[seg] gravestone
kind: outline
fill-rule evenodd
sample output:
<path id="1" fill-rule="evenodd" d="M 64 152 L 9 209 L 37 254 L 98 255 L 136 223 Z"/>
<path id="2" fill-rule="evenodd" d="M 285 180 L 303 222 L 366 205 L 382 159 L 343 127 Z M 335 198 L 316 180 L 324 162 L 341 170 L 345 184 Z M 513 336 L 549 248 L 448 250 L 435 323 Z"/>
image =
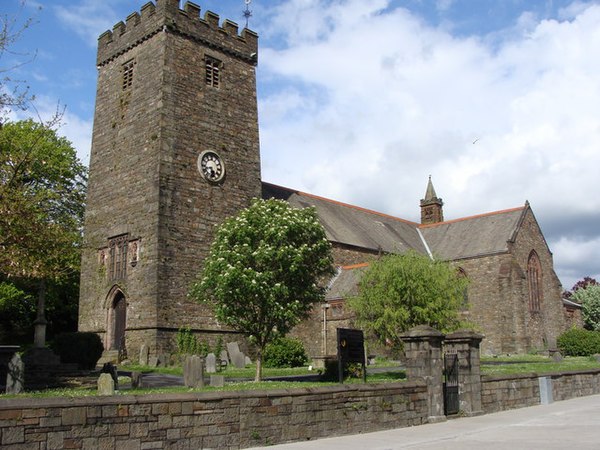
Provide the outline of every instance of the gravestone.
<path id="1" fill-rule="evenodd" d="M 154 368 L 158 366 L 158 358 L 155 356 L 151 356 L 153 357 L 149 357 L 148 362 L 148 366 L 153 367 L 155 367 Z"/>
<path id="2" fill-rule="evenodd" d="M 115 394 L 115 387 L 113 379 L 110 373 L 102 373 L 98 380 L 98 395 L 102 395 L 106 396 Z"/>
<path id="3" fill-rule="evenodd" d="M 224 385 L 224 379 L 225 379 L 223 375 L 211 375 L 210 378 L 210 386 L 213 387 L 223 387 Z"/>
<path id="4" fill-rule="evenodd" d="M 230 363 L 230 361 L 227 350 L 222 350 L 220 354 L 220 359 L 222 364 L 225 363 L 225 365 L 229 365 Z"/>
<path id="5" fill-rule="evenodd" d="M 206 357 L 205 361 L 206 367 L 206 372 L 209 373 L 216 373 L 217 371 L 217 362 L 216 357 L 214 353 L 209 353 Z"/>
<path id="6" fill-rule="evenodd" d="M 245 359 L 246 359 L 245 355 L 241 352 L 237 352 L 239 353 L 233 355 L 232 359 L 233 365 L 237 368 L 244 368 L 246 364 Z"/>
<path id="7" fill-rule="evenodd" d="M 240 353 L 240 351 L 239 346 L 237 342 L 229 342 L 231 343 L 227 343 L 227 350 L 230 360 L 233 361 L 233 358 L 235 354 Z"/>
<path id="8" fill-rule="evenodd" d="M 203 360 L 198 356 L 195 355 L 186 357 L 184 365 L 184 386 L 189 387 L 195 388 L 204 386 L 203 371 L 204 373 Z"/>
<path id="9" fill-rule="evenodd" d="M 113 365 L 113 364 L 109 362 L 104 364 L 101 370 L 102 373 L 105 373 L 110 375 L 113 380 L 113 383 L 114 389 L 118 389 L 118 375 L 117 366 Z"/>
<path id="10" fill-rule="evenodd" d="M 134 389 L 141 388 L 142 386 L 142 374 L 143 373 L 135 371 L 131 373 L 131 387 Z"/>
<path id="11" fill-rule="evenodd" d="M 24 387 L 24 375 L 25 369 L 24 364 L 19 354 L 15 353 L 11 359 L 8 364 L 8 368 L 6 382 L 6 394 L 17 394 L 22 392 Z"/>
<path id="12" fill-rule="evenodd" d="M 252 360 L 247 356 L 245 356 L 245 365 L 250 365 L 252 364 Z"/>
<path id="13" fill-rule="evenodd" d="M 139 364 L 143 366 L 147 366 L 149 361 L 149 349 L 147 345 L 143 343 L 140 349 Z"/>

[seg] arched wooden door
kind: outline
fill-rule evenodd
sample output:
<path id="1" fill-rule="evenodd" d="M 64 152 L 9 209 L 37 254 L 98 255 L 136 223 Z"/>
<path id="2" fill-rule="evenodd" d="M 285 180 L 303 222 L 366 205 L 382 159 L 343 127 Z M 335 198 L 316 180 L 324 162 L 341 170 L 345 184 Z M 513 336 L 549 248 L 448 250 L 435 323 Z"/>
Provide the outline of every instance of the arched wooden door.
<path id="1" fill-rule="evenodd" d="M 120 351 L 124 349 L 125 345 L 126 314 L 126 300 L 123 294 L 120 291 L 115 298 L 113 304 L 113 315 L 114 319 L 113 324 L 113 332 L 111 346 L 112 349 Z"/>

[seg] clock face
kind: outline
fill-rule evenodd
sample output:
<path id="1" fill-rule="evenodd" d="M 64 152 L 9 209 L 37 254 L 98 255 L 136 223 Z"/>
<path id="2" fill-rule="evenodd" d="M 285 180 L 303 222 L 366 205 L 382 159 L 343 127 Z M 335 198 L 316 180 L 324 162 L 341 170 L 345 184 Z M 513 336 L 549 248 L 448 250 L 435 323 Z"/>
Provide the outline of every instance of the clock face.
<path id="1" fill-rule="evenodd" d="M 203 177 L 207 180 L 214 183 L 221 181 L 225 174 L 225 168 L 221 159 L 217 153 L 213 151 L 203 151 L 198 158 L 198 168 Z"/>

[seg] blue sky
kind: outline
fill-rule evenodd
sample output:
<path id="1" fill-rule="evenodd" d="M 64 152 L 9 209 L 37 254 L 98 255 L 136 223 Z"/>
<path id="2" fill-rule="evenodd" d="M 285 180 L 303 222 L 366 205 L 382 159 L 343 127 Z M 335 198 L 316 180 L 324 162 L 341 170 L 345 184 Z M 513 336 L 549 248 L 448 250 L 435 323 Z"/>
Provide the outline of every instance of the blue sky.
<path id="1" fill-rule="evenodd" d="M 445 204 L 445 218 L 450 219 L 519 206 L 529 201 L 554 254 L 556 271 L 566 289 L 584 276 L 600 277 L 600 105 L 600 1 L 540 0 L 252 0 L 250 27 L 260 35 L 259 65 L 257 69 L 263 180 L 417 221 L 429 174 Z M 59 105 L 66 108 L 61 132 L 74 143 L 83 162 L 89 159 L 96 81 L 95 54 L 98 35 L 140 8 L 147 0 L 28 0 L 21 10 L 21 0 L 1 0 L 0 15 L 7 17 L 34 18 L 34 23 L 0 60 L 0 68 L 11 68 L 10 77 L 27 81 L 36 97 L 35 113 L 47 118 Z M 203 12 L 209 9 L 244 26 L 244 0 L 196 0 Z M 12 118 L 34 114 L 33 109 Z"/>

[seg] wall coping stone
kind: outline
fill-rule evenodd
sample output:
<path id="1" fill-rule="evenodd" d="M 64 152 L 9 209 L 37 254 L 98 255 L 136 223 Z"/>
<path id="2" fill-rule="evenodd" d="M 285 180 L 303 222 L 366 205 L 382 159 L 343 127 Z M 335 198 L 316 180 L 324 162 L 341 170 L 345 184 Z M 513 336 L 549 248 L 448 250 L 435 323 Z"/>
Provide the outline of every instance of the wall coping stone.
<path id="1" fill-rule="evenodd" d="M 344 392 L 360 392 L 392 390 L 402 391 L 409 390 L 425 391 L 428 385 L 422 380 L 397 382 L 368 384 L 345 384 L 332 386 L 284 389 L 202 392 L 149 394 L 135 395 L 127 394 L 123 395 L 119 394 L 112 396 L 93 396 L 72 398 L 70 397 L 36 398 L 27 397 L 23 398 L 12 398 L 0 400 L 0 410 L 49 408 L 54 407 L 64 407 L 122 405 L 175 402 L 209 401 L 238 398 L 248 399 L 253 398 L 269 398 L 339 393 Z"/>

